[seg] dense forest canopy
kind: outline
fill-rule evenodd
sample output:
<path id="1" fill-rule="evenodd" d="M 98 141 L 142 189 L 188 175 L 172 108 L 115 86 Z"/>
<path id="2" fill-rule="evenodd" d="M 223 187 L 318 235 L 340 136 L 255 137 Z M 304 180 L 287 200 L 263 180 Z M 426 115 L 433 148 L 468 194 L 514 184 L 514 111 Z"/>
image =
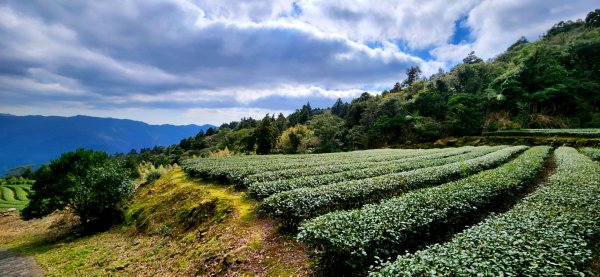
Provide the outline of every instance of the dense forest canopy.
<path id="1" fill-rule="evenodd" d="M 377 95 L 366 93 L 348 103 L 339 99 L 329 109 L 314 109 L 308 103 L 288 116 L 267 114 L 263 119 L 244 118 L 183 140 L 180 144 L 165 148 L 143 149 L 140 154 L 133 150 L 128 159 L 152 159 L 154 163 L 165 164 L 193 156 L 205 156 L 219 152 L 249 154 L 329 152 L 362 149 L 396 145 L 406 143 L 427 142 L 450 136 L 478 135 L 485 131 L 525 128 L 573 128 L 600 127 L 600 8 L 589 13 L 584 20 L 559 22 L 547 31 L 538 41 L 530 42 L 524 37 L 519 39 L 503 53 L 486 62 L 471 51 L 462 62 L 447 72 L 440 68 L 438 73 L 428 77 L 422 75 L 419 67 L 410 67 L 406 72 L 406 79 L 394 84 L 392 88 Z"/>

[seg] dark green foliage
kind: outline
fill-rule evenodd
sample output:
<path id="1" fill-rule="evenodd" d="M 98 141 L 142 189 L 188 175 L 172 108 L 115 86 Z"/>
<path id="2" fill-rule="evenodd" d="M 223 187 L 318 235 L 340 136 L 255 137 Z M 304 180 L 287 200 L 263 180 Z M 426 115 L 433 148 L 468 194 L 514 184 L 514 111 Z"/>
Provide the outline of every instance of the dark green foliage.
<path id="1" fill-rule="evenodd" d="M 289 122 L 287 118 L 281 113 L 280 112 L 276 120 L 275 121 L 275 125 L 280 133 L 287 129 L 289 126 Z"/>
<path id="2" fill-rule="evenodd" d="M 548 154 L 551 147 L 537 147 L 529 150 L 512 161 L 496 168 L 436 187 L 416 190 L 397 197 L 388 199 L 376 204 L 366 205 L 356 210 L 334 212 L 303 222 L 299 229 L 298 239 L 319 250 L 317 254 L 329 259 L 339 258 L 347 265 L 357 270 L 363 269 L 375 257 L 394 257 L 406 250 L 424 243 L 441 234 L 452 225 L 467 220 L 479 210 L 497 204 L 498 199 L 512 195 L 523 189 L 525 183 L 530 182 L 544 166 L 543 160 Z"/>
<path id="3" fill-rule="evenodd" d="M 32 173 L 33 165 L 24 165 L 22 166 L 16 167 L 9 170 L 7 174 L 6 172 L 6 177 L 20 177 L 27 178 L 31 177 Z"/>
<path id="4" fill-rule="evenodd" d="M 384 199 L 398 195 L 414 189 L 436 185 L 470 175 L 480 171 L 495 167 L 503 163 L 519 152 L 523 151 L 528 147 L 520 146 L 515 146 L 474 158 L 452 162 L 448 159 L 446 164 L 429 167 L 403 172 L 383 175 L 366 179 L 345 181 L 312 188 L 302 188 L 278 193 L 267 198 L 259 205 L 258 209 L 262 213 L 282 219 L 282 223 L 293 226 L 305 219 L 328 213 L 337 210 L 351 209 L 360 207 L 366 204 L 379 202 Z"/>
<path id="5" fill-rule="evenodd" d="M 32 192 L 29 196 L 31 200 L 29 204 L 22 212 L 22 218 L 27 219 L 39 218 L 51 213 L 56 210 L 60 210 L 69 207 L 80 217 L 83 227 L 89 230 L 108 226 L 120 217 L 119 204 L 131 194 L 133 188 L 129 177 L 131 173 L 123 167 L 119 161 L 112 159 L 104 152 L 97 152 L 90 150 L 79 149 L 73 152 L 64 153 L 61 157 L 52 161 L 35 172 L 34 177 L 36 182 L 32 187 Z"/>
<path id="6" fill-rule="evenodd" d="M 297 110 L 288 117 L 289 123 L 292 127 L 293 126 L 297 124 L 303 124 L 307 122 L 310 118 L 313 113 L 313 111 L 310 105 L 310 103 L 305 104 L 300 110 Z"/>
<path id="7" fill-rule="evenodd" d="M 588 14 L 586 17 L 585 21 L 585 25 L 589 27 L 600 27 L 600 9 L 596 9 L 596 10 L 589 13 Z"/>
<path id="8" fill-rule="evenodd" d="M 259 154 L 268 154 L 274 148 L 279 132 L 277 128 L 274 123 L 275 120 L 267 114 L 263 119 L 258 125 L 254 132 L 254 136 L 256 140 L 256 146 L 257 144 L 256 153 Z"/>
<path id="9" fill-rule="evenodd" d="M 576 28 L 580 27 L 584 24 L 582 20 L 574 21 L 569 20 L 565 21 L 561 21 L 555 24 L 551 29 L 547 31 L 546 36 L 554 36 L 559 34 L 568 32 Z"/>
<path id="10" fill-rule="evenodd" d="M 463 59 L 463 63 L 466 64 L 470 64 L 483 63 L 483 59 L 479 58 L 481 57 L 476 56 L 474 51 L 473 51 L 469 53 L 467 57 Z"/>
<path id="11" fill-rule="evenodd" d="M 530 42 L 526 38 L 522 36 L 522 37 L 517 40 L 514 44 L 509 47 L 507 51 L 515 51 L 519 49 L 524 45 Z"/>
<path id="12" fill-rule="evenodd" d="M 344 121 L 342 119 L 328 111 L 322 114 L 314 116 L 311 121 L 310 125 L 314 131 L 319 140 L 318 152 L 333 152 L 342 150 L 343 144 L 343 138 L 342 133 L 344 125 Z"/>
<path id="13" fill-rule="evenodd" d="M 403 87 L 407 87 L 411 85 L 416 81 L 418 80 L 421 73 L 422 73 L 420 68 L 417 66 L 412 66 L 406 70 L 407 79 L 403 81 L 402 85 Z"/>
<path id="14" fill-rule="evenodd" d="M 450 127 L 450 132 L 454 135 L 462 136 L 463 135 L 471 135 L 481 133 L 481 128 L 483 121 L 482 100 L 475 95 L 466 93 L 460 93 L 452 96 L 448 102 L 448 123 Z"/>
<path id="15" fill-rule="evenodd" d="M 331 108 L 331 110 L 332 114 L 333 114 L 341 118 L 347 117 L 346 116 L 348 112 L 348 108 L 349 104 L 342 101 L 339 97 Z"/>

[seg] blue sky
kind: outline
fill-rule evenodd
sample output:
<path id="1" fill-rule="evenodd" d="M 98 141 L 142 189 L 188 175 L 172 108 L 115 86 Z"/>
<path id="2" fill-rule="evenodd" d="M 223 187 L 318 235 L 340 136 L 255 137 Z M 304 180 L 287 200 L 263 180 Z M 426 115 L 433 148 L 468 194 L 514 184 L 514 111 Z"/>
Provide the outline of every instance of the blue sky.
<path id="1" fill-rule="evenodd" d="M 197 1 L 193 0 L 81 1 L 6 0 L 0 3 L 0 113 L 55 115 L 67 116 L 81 114 L 96 116 L 134 119 L 156 124 L 218 124 L 250 116 L 259 118 L 268 113 L 289 113 L 307 102 L 316 107 L 330 106 L 337 98 L 350 99 L 366 91 L 376 94 L 403 79 L 407 67 L 418 65 L 426 76 L 436 72 L 440 68 L 449 69 L 472 51 L 485 59 L 494 57 L 522 36 L 534 41 L 557 21 L 582 18 L 596 7 L 594 1 L 475 0 L 455 1 L 430 0 L 380 1 L 350 0 L 346 1 L 282 0 L 247 1 L 221 0 Z"/>

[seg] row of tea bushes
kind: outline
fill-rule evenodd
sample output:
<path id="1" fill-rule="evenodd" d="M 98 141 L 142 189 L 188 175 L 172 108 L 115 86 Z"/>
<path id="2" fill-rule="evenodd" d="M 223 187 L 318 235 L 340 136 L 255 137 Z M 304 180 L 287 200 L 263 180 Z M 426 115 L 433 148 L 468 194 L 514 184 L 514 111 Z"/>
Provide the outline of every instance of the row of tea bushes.
<path id="1" fill-rule="evenodd" d="M 481 171 L 495 167 L 507 161 L 517 154 L 527 149 L 527 146 L 513 146 L 476 158 L 444 165 L 425 168 L 366 179 L 342 182 L 313 188 L 303 188 L 279 193 L 265 199 L 258 207 L 261 213 L 280 218 L 285 225 L 294 225 L 303 220 L 333 211 L 356 208 L 401 194 L 416 189 L 436 185 L 461 178 Z"/>
<path id="2" fill-rule="evenodd" d="M 424 250 L 398 257 L 397 261 L 385 263 L 372 272 L 373 276 L 504 276 L 575 276 L 594 275 L 587 271 L 590 266 L 592 255 L 590 245 L 600 234 L 600 164 L 579 153 L 574 148 L 560 147 L 555 151 L 557 170 L 545 186 L 541 187 L 508 212 L 491 217 L 479 224 L 457 235 L 448 243 L 432 245 Z"/>
<path id="3" fill-rule="evenodd" d="M 552 148 L 545 146 L 540 146 L 529 149 L 512 161 L 499 167 L 476 174 L 463 179 L 436 187 L 421 189 L 375 204 L 367 205 L 357 210 L 334 212 L 303 222 L 299 228 L 298 239 L 314 249 L 325 258 L 337 257 L 353 268 L 363 268 L 376 257 L 388 257 L 402 253 L 413 245 L 426 242 L 433 237 L 446 235 L 439 232 L 470 218 L 476 213 L 490 207 L 500 199 L 508 199 L 524 189 L 524 185 L 532 182 L 544 167 L 544 161 Z"/>
<path id="4" fill-rule="evenodd" d="M 255 183 L 248 186 L 248 193 L 252 198 L 260 200 L 270 196 L 274 194 L 300 188 L 316 187 L 344 181 L 356 180 L 369 178 L 421 168 L 437 166 L 478 157 L 488 154 L 506 147 L 507 146 L 496 146 L 494 147 L 484 146 L 473 149 L 458 148 L 453 151 L 420 156 L 396 161 L 392 163 L 378 165 L 356 170 L 346 171 L 331 174 L 313 175 L 303 177 L 266 182 Z"/>

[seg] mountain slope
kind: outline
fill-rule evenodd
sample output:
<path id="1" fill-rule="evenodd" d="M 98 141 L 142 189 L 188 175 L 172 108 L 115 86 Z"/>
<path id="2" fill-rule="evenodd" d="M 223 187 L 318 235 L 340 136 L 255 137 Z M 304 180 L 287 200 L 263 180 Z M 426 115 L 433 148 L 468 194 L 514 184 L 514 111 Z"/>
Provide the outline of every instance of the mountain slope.
<path id="1" fill-rule="evenodd" d="M 79 148 L 87 148 L 104 151 L 109 153 L 128 152 L 132 149 L 148 148 L 160 145 L 165 146 L 178 143 L 181 139 L 196 135 L 200 131 L 214 126 L 210 125 L 187 125 L 183 126 L 167 125 L 150 125 L 139 121 L 83 116 L 66 117 L 48 116 L 19 116 L 0 114 L 0 174 L 4 173 L 9 169 L 20 165 L 31 164 L 39 165 L 57 157 L 62 153 Z"/>

